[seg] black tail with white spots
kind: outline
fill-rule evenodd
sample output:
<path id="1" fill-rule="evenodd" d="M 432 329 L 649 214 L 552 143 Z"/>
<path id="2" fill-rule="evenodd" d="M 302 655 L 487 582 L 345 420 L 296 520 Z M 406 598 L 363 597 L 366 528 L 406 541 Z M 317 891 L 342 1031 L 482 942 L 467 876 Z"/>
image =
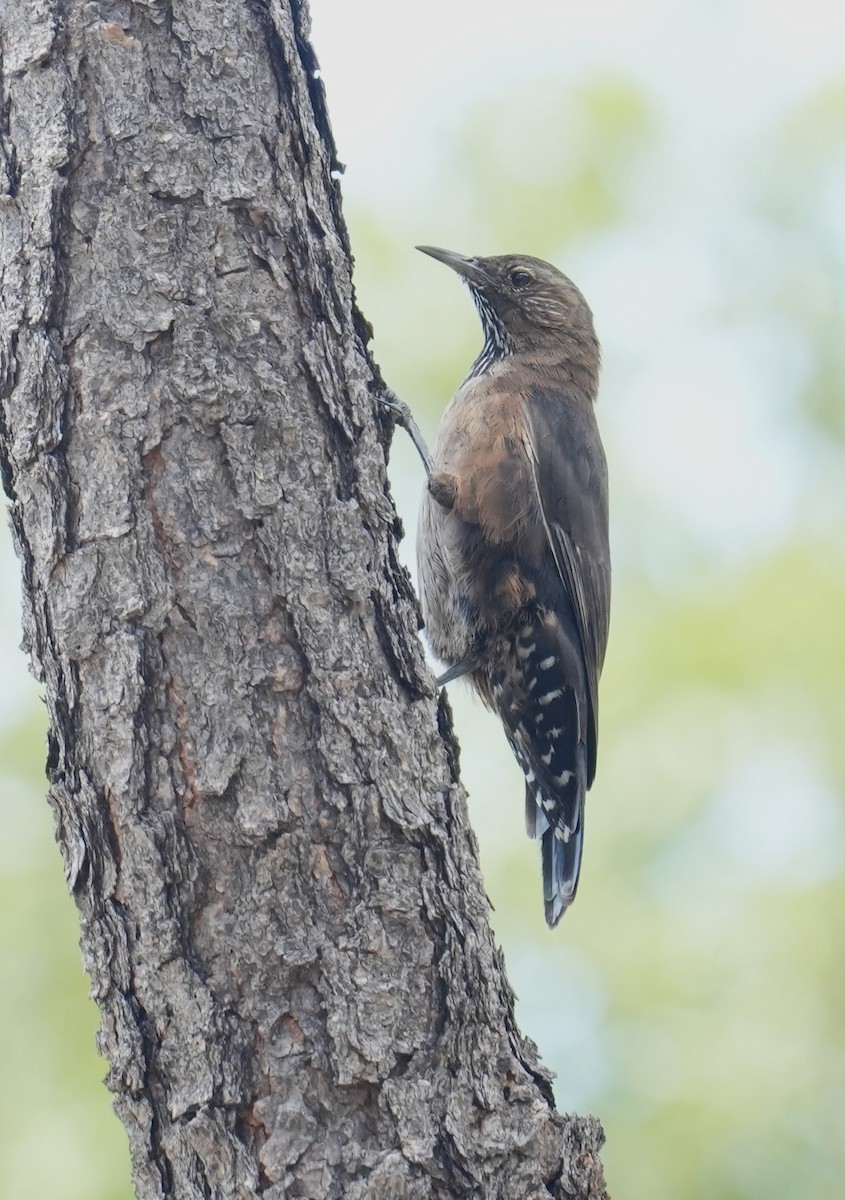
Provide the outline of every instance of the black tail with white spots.
<path id="1" fill-rule="evenodd" d="M 529 836 L 541 839 L 545 916 L 550 928 L 555 926 L 575 896 L 581 864 L 584 822 L 584 801 L 587 785 L 587 701 L 583 663 L 576 633 L 553 612 L 540 610 L 516 632 L 506 655 L 490 677 L 492 699 L 526 779 L 526 826 Z"/>

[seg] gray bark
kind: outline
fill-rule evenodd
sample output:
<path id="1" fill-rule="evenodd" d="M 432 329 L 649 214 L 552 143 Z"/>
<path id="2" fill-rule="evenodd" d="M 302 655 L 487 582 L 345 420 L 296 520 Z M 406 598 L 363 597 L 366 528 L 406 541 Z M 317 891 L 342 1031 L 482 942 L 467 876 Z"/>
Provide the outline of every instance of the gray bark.
<path id="1" fill-rule="evenodd" d="M 416 639 L 417 607 L 396 557 L 397 522 L 385 483 L 384 426 L 372 399 L 379 385 L 354 303 L 332 142 L 302 2 L 227 0 L 7 0 L 2 11 L 0 450 L 26 595 L 25 640 L 48 700 L 50 793 L 70 889 L 79 907 L 84 959 L 102 1015 L 100 1041 L 117 1110 L 128 1131 L 139 1198 L 388 1197 L 603 1197 L 597 1121 L 559 1116 L 533 1045 L 519 1035 L 501 959 L 492 941 L 445 700 L 438 703 Z"/>

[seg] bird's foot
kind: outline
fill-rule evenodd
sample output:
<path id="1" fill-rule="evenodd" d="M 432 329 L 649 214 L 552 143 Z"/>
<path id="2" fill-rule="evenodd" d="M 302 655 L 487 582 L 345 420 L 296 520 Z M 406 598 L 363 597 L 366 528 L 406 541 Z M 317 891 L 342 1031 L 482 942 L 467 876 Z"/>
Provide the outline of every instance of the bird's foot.
<path id="1" fill-rule="evenodd" d="M 398 398 L 391 389 L 385 389 L 379 396 L 378 400 L 382 407 L 393 416 L 395 423 L 406 430 L 419 454 L 429 479 L 431 481 L 433 464 L 427 445 L 407 403 Z"/>
<path id="2" fill-rule="evenodd" d="M 454 506 L 457 496 L 458 479 L 455 475 L 445 471 L 434 470 L 429 473 L 428 484 L 428 489 L 433 499 L 445 509 L 450 511 Z"/>
<path id="3" fill-rule="evenodd" d="M 412 422 L 413 418 L 409 407 L 406 402 L 402 401 L 391 389 L 387 388 L 379 394 L 378 401 L 385 410 L 392 415 L 396 424 L 407 429 L 408 422 Z"/>

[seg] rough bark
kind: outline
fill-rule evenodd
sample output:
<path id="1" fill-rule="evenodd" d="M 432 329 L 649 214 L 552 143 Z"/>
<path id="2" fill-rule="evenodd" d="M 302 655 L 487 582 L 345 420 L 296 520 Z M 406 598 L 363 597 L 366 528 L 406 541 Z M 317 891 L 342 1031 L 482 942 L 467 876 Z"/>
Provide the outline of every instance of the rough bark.
<path id="1" fill-rule="evenodd" d="M 385 484 L 384 438 L 365 326 L 355 308 L 332 142 L 302 3 L 233 0 L 8 0 L 2 11 L 0 449 L 26 595 L 25 639 L 50 707 L 49 786 L 70 889 L 79 907 L 84 958 L 102 1016 L 100 1039 L 118 1112 L 128 1130 L 138 1197 L 258 1197 L 603 1197 L 597 1122 L 558 1115 L 533 1045 L 518 1034 L 503 966 L 491 937 L 445 701 L 438 704 L 418 646 L 416 604 L 395 556 L 396 519 Z"/>

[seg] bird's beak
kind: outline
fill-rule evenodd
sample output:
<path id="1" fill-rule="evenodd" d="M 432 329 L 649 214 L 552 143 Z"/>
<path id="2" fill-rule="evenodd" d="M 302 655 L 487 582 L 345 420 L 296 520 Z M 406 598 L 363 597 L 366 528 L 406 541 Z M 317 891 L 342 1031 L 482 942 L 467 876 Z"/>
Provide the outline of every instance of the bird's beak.
<path id="1" fill-rule="evenodd" d="M 486 284 L 490 282 L 489 276 L 479 265 L 477 260 L 465 257 L 455 252 L 429 246 L 419 246 L 415 248 L 450 267 L 469 282 L 477 286 Z"/>

